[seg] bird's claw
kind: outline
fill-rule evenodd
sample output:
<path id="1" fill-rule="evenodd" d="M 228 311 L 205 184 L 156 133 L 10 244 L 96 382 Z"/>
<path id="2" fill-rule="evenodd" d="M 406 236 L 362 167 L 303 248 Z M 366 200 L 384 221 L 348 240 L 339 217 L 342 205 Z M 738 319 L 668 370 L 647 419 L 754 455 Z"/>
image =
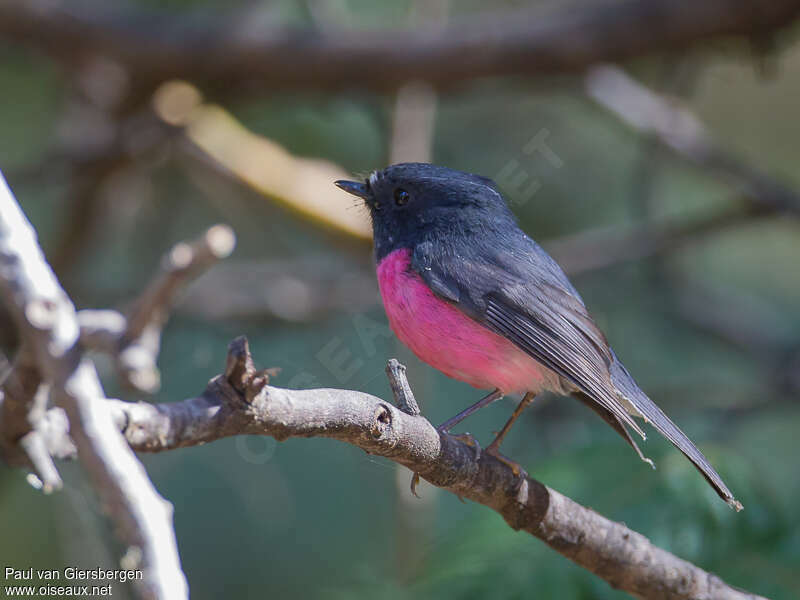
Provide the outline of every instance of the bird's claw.
<path id="1" fill-rule="evenodd" d="M 482 450 L 480 445 L 476 438 L 471 434 L 467 432 L 460 434 L 451 434 L 446 429 L 438 428 L 438 432 L 446 434 L 474 448 L 475 452 L 475 460 L 478 461 L 480 459 Z M 411 479 L 410 488 L 411 492 L 415 497 L 420 498 L 419 494 L 417 492 L 417 488 L 420 482 L 420 473 L 414 472 Z M 463 498 L 459 495 L 459 499 L 464 502 Z"/>
<path id="2" fill-rule="evenodd" d="M 480 460 L 482 449 L 479 442 L 477 440 L 471 433 L 466 432 L 461 434 L 447 434 L 456 439 L 460 441 L 473 448 L 475 453 L 475 461 Z"/>
<path id="3" fill-rule="evenodd" d="M 495 458 L 499 461 L 508 466 L 517 480 L 516 486 L 517 490 L 521 486 L 523 481 L 528 477 L 527 471 L 518 463 L 512 460 L 500 453 L 498 448 L 492 444 L 486 448 L 485 453 Z"/>
<path id="4" fill-rule="evenodd" d="M 418 472 L 414 472 L 411 481 L 410 486 L 411 492 L 416 498 L 421 499 L 417 492 L 417 487 L 420 482 L 420 476 Z"/>

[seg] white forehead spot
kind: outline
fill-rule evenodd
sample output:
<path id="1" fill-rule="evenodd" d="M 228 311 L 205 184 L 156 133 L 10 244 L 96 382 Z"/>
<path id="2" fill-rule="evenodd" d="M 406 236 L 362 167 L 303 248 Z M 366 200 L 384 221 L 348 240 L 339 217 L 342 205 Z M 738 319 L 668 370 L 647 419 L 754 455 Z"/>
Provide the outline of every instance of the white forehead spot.
<path id="1" fill-rule="evenodd" d="M 377 183 L 378 177 L 378 171 L 372 171 L 369 176 L 368 178 L 370 186 L 371 187 L 375 187 Z"/>

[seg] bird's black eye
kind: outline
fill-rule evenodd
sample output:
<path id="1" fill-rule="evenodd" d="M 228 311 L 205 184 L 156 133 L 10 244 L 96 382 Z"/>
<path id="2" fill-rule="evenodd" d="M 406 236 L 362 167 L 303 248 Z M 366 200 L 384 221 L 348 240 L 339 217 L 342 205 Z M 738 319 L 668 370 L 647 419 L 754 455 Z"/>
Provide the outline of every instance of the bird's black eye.
<path id="1" fill-rule="evenodd" d="M 381 210 L 382 206 L 380 202 L 376 200 L 374 200 L 372 205 L 373 209 L 377 211 Z"/>
<path id="2" fill-rule="evenodd" d="M 394 198 L 396 205 L 401 206 L 406 205 L 410 198 L 410 194 L 405 190 L 401 188 L 394 189 Z"/>

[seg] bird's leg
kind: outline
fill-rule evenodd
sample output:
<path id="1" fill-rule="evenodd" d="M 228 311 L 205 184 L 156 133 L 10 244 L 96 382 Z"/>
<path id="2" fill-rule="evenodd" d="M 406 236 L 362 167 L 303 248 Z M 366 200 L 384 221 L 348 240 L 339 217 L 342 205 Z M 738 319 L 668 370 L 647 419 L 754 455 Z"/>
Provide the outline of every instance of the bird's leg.
<path id="1" fill-rule="evenodd" d="M 441 424 L 436 428 L 438 432 L 447 434 L 475 448 L 475 461 L 479 460 L 481 452 L 480 444 L 477 441 L 470 433 L 456 434 L 454 435 L 449 433 L 450 429 L 478 410 L 502 398 L 504 393 L 498 389 L 496 389 L 477 402 Z M 415 472 L 412 477 L 411 486 L 411 491 L 413 495 L 418 497 L 416 490 L 420 480 L 419 474 Z"/>
<path id="2" fill-rule="evenodd" d="M 504 394 L 498 389 L 496 389 L 477 402 L 441 424 L 437 428 L 438 431 L 445 433 L 449 433 L 450 429 L 478 410 L 502 398 Z"/>
<path id="3" fill-rule="evenodd" d="M 531 392 L 527 392 L 523 397 L 519 404 L 501 430 L 492 442 L 486 449 L 486 453 L 496 458 L 511 468 L 514 475 L 518 477 L 527 475 L 524 469 L 517 463 L 500 454 L 499 448 L 504 438 L 516 420 L 527 406 L 534 400 L 535 394 Z"/>
<path id="4" fill-rule="evenodd" d="M 446 433 L 457 439 L 475 448 L 476 460 L 480 458 L 481 449 L 480 445 L 473 435 L 467 432 L 460 434 L 449 434 L 450 429 L 478 410 L 502 398 L 504 394 L 498 389 L 496 389 L 477 402 L 441 424 L 437 428 L 438 432 Z"/>

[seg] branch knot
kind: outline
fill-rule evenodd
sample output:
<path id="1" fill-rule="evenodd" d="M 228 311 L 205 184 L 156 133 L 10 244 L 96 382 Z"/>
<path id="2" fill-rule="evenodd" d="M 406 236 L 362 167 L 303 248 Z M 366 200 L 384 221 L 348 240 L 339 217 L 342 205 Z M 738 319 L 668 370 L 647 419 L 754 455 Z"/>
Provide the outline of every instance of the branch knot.
<path id="1" fill-rule="evenodd" d="M 269 382 L 271 376 L 275 376 L 281 369 L 273 368 L 258 370 L 255 367 L 249 347 L 249 342 L 245 336 L 239 336 L 229 344 L 225 370 L 225 379 L 246 403 L 252 404 L 256 397 Z"/>
<path id="2" fill-rule="evenodd" d="M 373 438 L 379 439 L 392 427 L 393 419 L 391 408 L 387 405 L 383 403 L 379 403 L 376 408 L 372 424 L 372 428 L 370 432 Z"/>

